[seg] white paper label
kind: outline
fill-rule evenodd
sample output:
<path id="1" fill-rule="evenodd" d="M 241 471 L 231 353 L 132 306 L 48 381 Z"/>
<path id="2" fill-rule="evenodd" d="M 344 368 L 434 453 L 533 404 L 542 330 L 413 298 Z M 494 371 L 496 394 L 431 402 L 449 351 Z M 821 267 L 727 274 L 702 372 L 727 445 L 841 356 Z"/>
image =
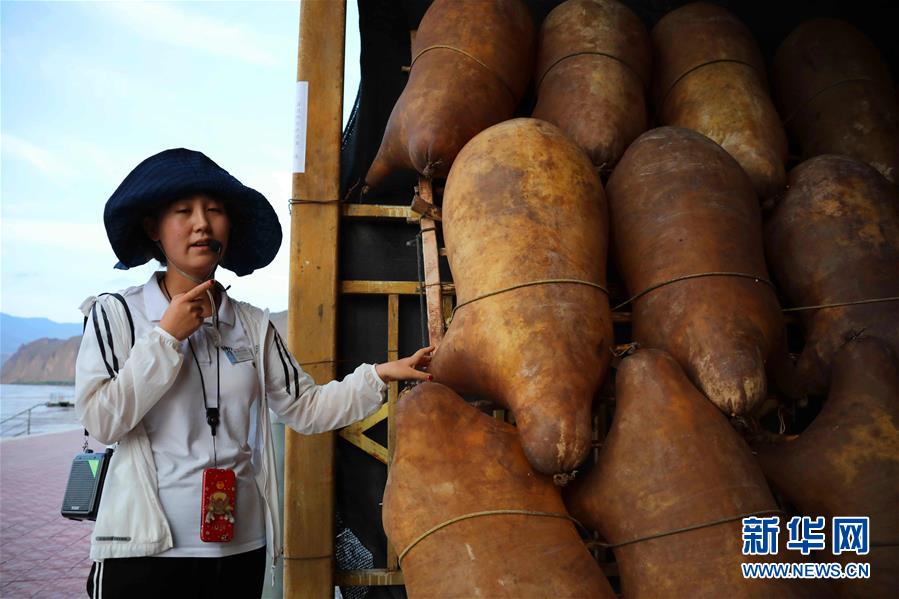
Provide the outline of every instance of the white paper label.
<path id="1" fill-rule="evenodd" d="M 308 81 L 297 81 L 296 94 L 295 131 L 294 147 L 293 172 L 298 173 L 305 173 L 306 149 L 307 123 L 308 109 Z"/>

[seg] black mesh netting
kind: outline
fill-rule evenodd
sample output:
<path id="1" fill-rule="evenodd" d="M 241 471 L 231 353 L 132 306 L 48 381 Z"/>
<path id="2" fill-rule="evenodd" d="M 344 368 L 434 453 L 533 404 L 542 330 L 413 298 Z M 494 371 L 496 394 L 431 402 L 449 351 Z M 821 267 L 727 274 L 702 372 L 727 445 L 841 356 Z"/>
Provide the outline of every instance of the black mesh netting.
<path id="1" fill-rule="evenodd" d="M 346 528 L 338 515 L 335 527 L 337 531 L 335 547 L 335 557 L 338 570 L 353 570 L 373 568 L 373 557 L 371 553 L 353 533 L 350 529 Z M 357 587 L 341 587 L 341 594 L 344 599 L 364 599 L 369 591 L 369 587 L 365 586 Z"/>

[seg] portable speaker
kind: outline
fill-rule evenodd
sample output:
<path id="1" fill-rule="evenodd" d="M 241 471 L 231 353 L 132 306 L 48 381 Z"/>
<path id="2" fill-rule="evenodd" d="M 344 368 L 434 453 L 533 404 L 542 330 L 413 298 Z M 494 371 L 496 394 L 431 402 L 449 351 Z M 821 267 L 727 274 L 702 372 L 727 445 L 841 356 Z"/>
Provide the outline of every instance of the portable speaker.
<path id="1" fill-rule="evenodd" d="M 102 490 L 109 462 L 113 453 L 113 448 L 107 448 L 104 453 L 97 453 L 88 449 L 83 453 L 77 454 L 73 461 L 62 505 L 61 515 L 67 518 L 75 520 L 96 520 Z"/>

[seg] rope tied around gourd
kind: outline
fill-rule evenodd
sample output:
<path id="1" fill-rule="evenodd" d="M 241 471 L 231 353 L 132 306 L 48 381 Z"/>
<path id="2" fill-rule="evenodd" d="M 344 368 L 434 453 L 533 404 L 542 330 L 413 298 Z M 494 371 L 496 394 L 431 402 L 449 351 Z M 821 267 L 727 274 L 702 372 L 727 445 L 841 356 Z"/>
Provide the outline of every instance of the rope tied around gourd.
<path id="1" fill-rule="evenodd" d="M 430 528 L 418 536 L 403 549 L 398 555 L 398 561 L 401 565 L 403 559 L 409 551 L 419 543 L 432 534 L 446 527 L 461 521 L 469 519 L 487 516 L 508 515 L 519 515 L 541 517 L 548 517 L 566 519 L 573 522 L 579 527 L 584 528 L 576 519 L 567 514 L 562 513 L 519 509 L 497 509 L 469 513 L 454 517 L 438 524 Z"/>
<path id="2" fill-rule="evenodd" d="M 460 303 L 455 306 L 450 317 L 450 321 L 454 318 L 456 311 L 465 306 L 479 300 L 517 289 L 538 285 L 551 284 L 579 284 L 593 287 L 598 289 L 607 295 L 609 295 L 607 288 L 597 283 L 575 278 L 555 278 L 553 279 L 543 279 L 517 284 L 483 294 Z"/>

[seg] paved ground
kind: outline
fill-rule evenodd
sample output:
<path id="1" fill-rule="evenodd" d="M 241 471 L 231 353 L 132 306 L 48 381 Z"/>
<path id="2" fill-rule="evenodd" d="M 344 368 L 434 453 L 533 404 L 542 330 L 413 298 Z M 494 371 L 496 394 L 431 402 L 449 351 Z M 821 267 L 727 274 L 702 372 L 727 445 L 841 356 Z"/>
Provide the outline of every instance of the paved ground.
<path id="1" fill-rule="evenodd" d="M 92 522 L 78 522 L 65 519 L 59 513 L 72 458 L 80 451 L 83 432 L 79 430 L 36 436 L 0 440 L 0 598 L 11 599 L 31 597 L 52 598 L 86 598 L 85 583 L 91 563 L 88 557 Z M 91 446 L 96 452 L 104 448 L 93 440 Z"/>

